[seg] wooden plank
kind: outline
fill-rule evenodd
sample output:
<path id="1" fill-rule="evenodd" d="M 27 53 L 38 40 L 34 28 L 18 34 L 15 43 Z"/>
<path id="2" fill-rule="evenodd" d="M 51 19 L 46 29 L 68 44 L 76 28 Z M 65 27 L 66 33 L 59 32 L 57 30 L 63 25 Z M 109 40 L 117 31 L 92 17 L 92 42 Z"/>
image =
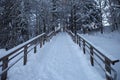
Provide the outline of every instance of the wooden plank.
<path id="1" fill-rule="evenodd" d="M 2 71 L 6 69 L 8 66 L 8 57 L 7 57 L 3 59 Z M 7 71 L 5 71 L 1 76 L 1 80 L 6 80 L 7 78 Z"/>
<path id="2" fill-rule="evenodd" d="M 90 55 L 91 53 L 90 59 L 91 65 L 94 66 L 94 60 L 93 55 L 94 57 L 93 51 L 93 47 L 91 45 L 90 50 Z"/>
<path id="3" fill-rule="evenodd" d="M 105 58 L 105 67 L 106 71 L 108 74 L 106 74 L 106 80 L 112 80 L 110 75 L 107 75 L 110 74 L 111 74 L 111 68 L 110 70 L 111 65 L 108 59 Z"/>
<path id="4" fill-rule="evenodd" d="M 34 49 L 34 53 L 38 52 L 37 51 L 37 47 L 35 45 Z"/>
<path id="5" fill-rule="evenodd" d="M 26 65 L 27 61 L 27 44 L 24 48 L 24 57 L 23 60 L 24 58 L 23 64 Z"/>
<path id="6" fill-rule="evenodd" d="M 83 40 L 83 52 L 85 55 L 85 40 Z"/>

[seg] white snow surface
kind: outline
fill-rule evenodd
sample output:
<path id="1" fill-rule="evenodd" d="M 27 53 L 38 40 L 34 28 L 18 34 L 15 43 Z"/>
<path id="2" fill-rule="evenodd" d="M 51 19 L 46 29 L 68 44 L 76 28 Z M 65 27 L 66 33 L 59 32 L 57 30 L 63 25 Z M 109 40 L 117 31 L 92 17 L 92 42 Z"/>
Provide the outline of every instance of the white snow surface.
<path id="1" fill-rule="evenodd" d="M 41 48 L 38 46 L 37 48 L 38 50 L 36 54 L 33 53 L 33 50 L 28 56 L 28 62 L 26 66 L 23 66 L 22 60 L 18 62 L 15 66 L 10 69 L 8 75 L 8 80 L 104 80 L 106 79 L 102 77 L 90 64 L 86 57 L 82 52 L 80 48 L 73 42 L 70 36 L 66 33 L 60 33 L 53 37 L 51 41 L 47 43 Z"/>
<path id="2" fill-rule="evenodd" d="M 120 60 L 120 33 L 118 32 L 109 32 L 111 33 L 106 33 L 102 34 L 98 33 L 90 34 L 82 35 L 85 39 L 91 43 L 93 44 L 91 45 L 94 45 L 99 51 L 104 52 L 102 53 L 106 55 L 112 60 Z M 118 75 L 118 79 L 116 80 L 120 80 L 120 62 L 119 62 L 114 65 L 113 66 L 116 71 L 117 71 Z"/>
<path id="3" fill-rule="evenodd" d="M 102 52 L 104 52 L 102 53 L 106 55 L 112 60 L 114 60 L 119 59 L 120 61 L 120 51 L 119 53 L 120 49 L 120 33 L 116 33 L 102 34 L 96 33 L 98 34 L 91 34 L 81 35 L 89 42 L 93 44 L 91 45 L 93 45 L 99 50 Z"/>
<path id="4" fill-rule="evenodd" d="M 0 49 L 0 58 L 6 55 L 7 55 L 6 52 L 6 50 L 4 49 Z"/>

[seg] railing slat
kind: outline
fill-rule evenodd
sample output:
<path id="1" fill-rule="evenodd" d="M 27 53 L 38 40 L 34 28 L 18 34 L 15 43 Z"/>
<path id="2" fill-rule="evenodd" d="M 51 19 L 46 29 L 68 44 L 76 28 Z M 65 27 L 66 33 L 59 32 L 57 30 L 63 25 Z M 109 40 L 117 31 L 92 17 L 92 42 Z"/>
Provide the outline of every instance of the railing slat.
<path id="1" fill-rule="evenodd" d="M 34 53 L 38 52 L 37 51 L 37 47 L 35 45 L 34 49 Z"/>
<path id="2" fill-rule="evenodd" d="M 2 71 L 4 71 L 8 66 L 8 57 L 7 57 L 3 59 Z M 5 71 L 1 76 L 1 80 L 6 80 L 7 78 L 7 71 Z"/>
<path id="3" fill-rule="evenodd" d="M 93 47 L 91 46 L 90 48 L 90 52 L 91 56 L 90 57 L 91 65 L 94 66 L 94 60 L 93 55 L 94 57 L 93 51 Z"/>
<path id="4" fill-rule="evenodd" d="M 85 40 L 83 40 L 83 52 L 85 55 Z"/>
<path id="5" fill-rule="evenodd" d="M 27 61 L 27 46 L 25 46 L 24 49 L 24 62 L 23 60 L 24 63 L 22 64 L 26 65 Z"/>
<path id="6" fill-rule="evenodd" d="M 108 74 L 111 74 L 111 69 L 109 67 L 111 67 L 111 65 L 108 59 L 108 60 L 105 58 L 105 62 L 106 64 L 105 64 L 105 69 L 106 69 L 106 71 L 108 74 L 106 74 L 106 78 L 107 80 L 112 80 L 110 75 L 109 75 Z M 108 67 L 108 66 L 110 66 Z"/>

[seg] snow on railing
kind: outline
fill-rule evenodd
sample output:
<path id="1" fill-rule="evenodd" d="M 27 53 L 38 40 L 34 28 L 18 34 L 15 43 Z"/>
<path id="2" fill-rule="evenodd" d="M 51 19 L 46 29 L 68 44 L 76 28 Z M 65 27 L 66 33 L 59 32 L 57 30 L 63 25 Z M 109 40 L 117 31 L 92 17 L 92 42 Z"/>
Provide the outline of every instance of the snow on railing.
<path id="1" fill-rule="evenodd" d="M 72 35 L 75 34 L 70 31 L 70 30 L 66 30 L 66 32 L 68 32 L 72 37 L 73 41 L 79 45 L 82 49 L 84 54 L 89 53 L 90 57 L 90 61 L 92 66 L 96 65 L 95 64 L 94 62 L 96 62 L 105 73 L 106 75 L 106 80 L 117 80 L 117 72 L 115 71 L 116 70 L 111 67 L 111 63 L 113 65 L 117 62 L 119 62 L 119 60 L 112 60 L 108 57 L 105 55 L 95 47 L 89 42 L 85 39 L 84 39 L 78 32 L 77 35 Z M 112 74 L 113 72 L 113 76 Z"/>
<path id="2" fill-rule="evenodd" d="M 73 40 L 75 43 L 75 34 L 71 31 L 66 29 L 66 32 L 70 34 L 70 37 L 71 35 Z"/>
<path id="3" fill-rule="evenodd" d="M 0 71 L 0 76 L 1 80 L 6 80 L 7 78 L 7 73 L 8 75 L 7 71 L 11 68 L 19 61 L 23 58 L 23 65 L 26 65 L 27 63 L 27 57 L 28 53 L 32 50 L 34 50 L 34 53 L 38 52 L 37 51 L 37 46 L 40 42 L 40 46 L 41 48 L 43 44 L 44 46 L 45 40 L 46 42 L 49 38 L 50 36 L 50 38 L 58 33 L 60 30 L 56 30 L 58 31 L 53 32 L 55 31 L 49 33 L 48 35 L 44 33 L 37 36 L 29 40 L 24 43 L 19 45 L 14 48 L 11 49 L 6 52 L 7 55 L 5 55 L 1 57 L 0 58 L 0 69 L 1 67 L 2 71 Z M 12 64 L 11 62 L 12 60 Z"/>

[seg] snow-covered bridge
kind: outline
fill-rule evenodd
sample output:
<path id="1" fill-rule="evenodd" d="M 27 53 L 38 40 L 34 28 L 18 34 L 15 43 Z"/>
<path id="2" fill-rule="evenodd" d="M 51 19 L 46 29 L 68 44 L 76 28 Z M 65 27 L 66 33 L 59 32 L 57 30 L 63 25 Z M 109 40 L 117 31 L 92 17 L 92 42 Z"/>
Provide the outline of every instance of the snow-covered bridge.
<path id="1" fill-rule="evenodd" d="M 75 44 L 70 36 L 65 32 L 59 32 L 61 33 L 56 32 L 59 34 L 54 34 L 55 36 L 51 39 L 49 38 L 52 36 L 49 35 L 54 35 L 51 33 L 46 37 L 42 36 L 46 34 L 43 34 L 34 38 L 23 44 L 22 44 L 15 48 L 9 51 L 10 54 L 8 54 L 0 58 L 0 61 L 3 61 L 3 65 L 1 62 L 2 69 L 3 69 L 1 77 L 1 79 L 5 80 L 6 76 L 8 80 L 105 80 L 106 78 L 104 71 L 102 71 L 96 65 L 96 68 L 92 67 L 90 63 L 89 62 L 89 56 L 84 54 L 82 51 L 83 47 L 81 48 L 76 44 Z M 40 42 L 41 45 L 36 45 L 38 46 L 32 45 L 31 47 L 31 43 L 34 44 L 38 44 L 37 41 L 39 41 L 41 38 L 42 37 L 47 39 L 47 41 L 51 40 L 49 41 L 51 42 L 46 42 L 46 44 L 44 41 L 43 38 Z M 116 76 L 116 72 L 115 75 L 115 76 L 106 71 L 107 77 L 109 76 L 108 75 L 113 78 Z M 93 66 L 95 64 L 92 59 L 91 58 Z M 15 54 L 13 53 L 17 51 L 19 51 Z M 42 43 L 45 43 L 43 46 L 42 47 Z M 109 80 L 113 80 L 109 78 L 108 78 Z M 24 62 L 24 66 L 22 65 Z M 112 69 L 110 68 L 107 69 L 109 71 L 108 69 Z M 10 62 L 9 63 L 9 64 L 6 63 Z M 23 53 L 24 55 L 21 54 Z M 32 54 L 35 53 L 37 54 Z M 41 42 L 42 40 L 43 42 Z M 28 53 L 29 51 L 29 55 Z M 22 59 L 23 57 L 23 61 Z M 14 64 L 15 62 L 15 66 Z M 7 74 L 7 76 L 5 75 Z M 7 73 L 6 72 L 7 70 Z"/>
<path id="2" fill-rule="evenodd" d="M 45 44 L 40 50 L 39 48 L 38 52 L 34 55 L 32 51 L 28 58 L 28 62 L 26 66 L 22 66 L 21 64 L 23 63 L 19 62 L 14 68 L 12 68 L 9 72 L 8 78 L 11 80 L 45 80 L 93 80 L 97 78 L 97 80 L 102 80 L 102 78 L 90 65 L 85 56 L 81 51 L 79 47 L 75 44 L 67 33 L 60 33 L 53 37 L 50 42 Z"/>

